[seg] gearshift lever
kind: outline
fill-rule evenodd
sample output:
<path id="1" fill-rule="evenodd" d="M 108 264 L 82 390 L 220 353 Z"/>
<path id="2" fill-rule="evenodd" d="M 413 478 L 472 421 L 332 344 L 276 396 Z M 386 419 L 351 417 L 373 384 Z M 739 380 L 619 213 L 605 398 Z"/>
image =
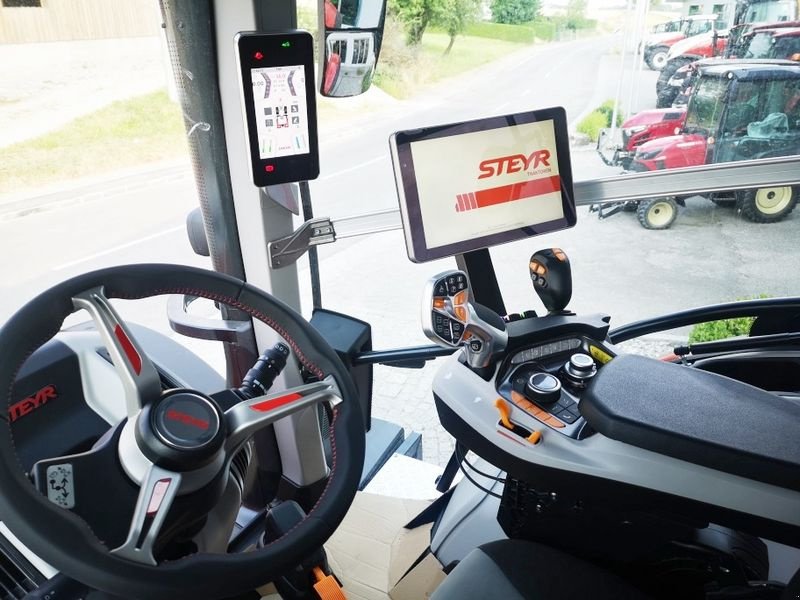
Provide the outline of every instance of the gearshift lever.
<path id="1" fill-rule="evenodd" d="M 565 253 L 559 248 L 539 250 L 532 255 L 529 264 L 530 274 L 534 289 L 550 314 L 562 313 L 571 299 L 572 287 L 571 269 L 569 260 Z"/>

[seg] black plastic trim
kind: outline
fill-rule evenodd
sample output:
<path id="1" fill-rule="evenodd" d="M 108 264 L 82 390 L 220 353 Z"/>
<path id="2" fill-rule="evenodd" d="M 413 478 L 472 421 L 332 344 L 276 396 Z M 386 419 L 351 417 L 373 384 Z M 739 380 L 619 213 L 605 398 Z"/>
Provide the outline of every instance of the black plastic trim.
<path id="1" fill-rule="evenodd" d="M 800 405 L 760 389 L 714 373 L 636 355 L 621 355 L 603 367 L 588 387 L 580 404 L 581 414 L 596 431 L 612 439 L 713 469 L 777 486 L 800 491 L 800 438 L 797 434 L 797 425 L 800 421 Z"/>

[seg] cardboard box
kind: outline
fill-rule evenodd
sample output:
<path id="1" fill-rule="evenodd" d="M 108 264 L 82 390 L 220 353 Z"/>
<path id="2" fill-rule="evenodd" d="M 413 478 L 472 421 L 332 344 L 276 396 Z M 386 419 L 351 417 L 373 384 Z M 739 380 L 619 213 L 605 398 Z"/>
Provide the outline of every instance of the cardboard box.
<path id="1" fill-rule="evenodd" d="M 409 531 L 403 528 L 406 523 L 429 505 L 428 501 L 397 498 L 366 493 L 359 493 L 341 525 L 325 546 L 331 568 L 343 584 L 346 595 L 351 600 L 415 600 L 428 597 L 445 577 L 440 564 L 431 554 L 424 556 L 430 542 L 430 524 Z"/>

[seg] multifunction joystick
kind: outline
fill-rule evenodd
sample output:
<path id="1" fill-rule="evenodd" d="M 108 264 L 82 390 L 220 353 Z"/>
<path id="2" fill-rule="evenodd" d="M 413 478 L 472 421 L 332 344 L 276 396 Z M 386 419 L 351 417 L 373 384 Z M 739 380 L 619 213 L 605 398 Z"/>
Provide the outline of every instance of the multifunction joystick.
<path id="1" fill-rule="evenodd" d="M 529 265 L 531 279 L 535 291 L 550 314 L 557 314 L 562 313 L 571 299 L 572 291 L 572 282 L 570 262 L 566 254 L 559 248 L 538 250 L 531 257 Z"/>
<path id="2" fill-rule="evenodd" d="M 426 285 L 422 306 L 422 315 L 423 329 L 427 337 L 437 344 L 450 348 L 464 347 L 468 365 L 474 368 L 484 368 L 490 364 L 493 356 L 503 351 L 506 347 L 508 338 L 503 320 L 489 309 L 474 303 L 466 274 L 462 271 L 452 270 L 440 274 L 430 280 Z"/>

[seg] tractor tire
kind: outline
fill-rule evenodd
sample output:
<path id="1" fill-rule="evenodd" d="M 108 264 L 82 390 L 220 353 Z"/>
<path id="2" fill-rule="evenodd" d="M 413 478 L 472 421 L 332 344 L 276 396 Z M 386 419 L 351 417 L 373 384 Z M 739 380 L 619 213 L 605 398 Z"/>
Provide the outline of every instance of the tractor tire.
<path id="1" fill-rule="evenodd" d="M 675 57 L 675 58 L 668 60 L 659 74 L 656 84 L 656 88 L 657 94 L 661 94 L 661 92 L 670 87 L 668 83 L 672 76 L 681 68 L 692 61 L 682 57 Z M 675 90 L 675 95 L 677 95 L 677 90 Z"/>
<path id="2" fill-rule="evenodd" d="M 673 88 L 668 87 L 657 94 L 656 108 L 670 108 L 674 101 L 677 96 L 677 91 Z"/>
<path id="3" fill-rule="evenodd" d="M 668 48 L 663 46 L 658 46 L 651 49 L 645 56 L 645 62 L 651 70 L 660 71 L 666 66 L 668 54 Z"/>
<path id="4" fill-rule="evenodd" d="M 800 187 L 782 186 L 780 187 L 769 187 L 745 190 L 737 194 L 736 207 L 737 211 L 748 220 L 757 223 L 771 223 L 780 221 L 787 217 L 796 206 L 800 192 Z"/>
<path id="5" fill-rule="evenodd" d="M 674 222 L 677 217 L 678 211 L 678 204 L 671 198 L 654 198 L 640 201 L 637 210 L 637 217 L 643 228 L 654 230 L 659 230 L 668 229 Z"/>

